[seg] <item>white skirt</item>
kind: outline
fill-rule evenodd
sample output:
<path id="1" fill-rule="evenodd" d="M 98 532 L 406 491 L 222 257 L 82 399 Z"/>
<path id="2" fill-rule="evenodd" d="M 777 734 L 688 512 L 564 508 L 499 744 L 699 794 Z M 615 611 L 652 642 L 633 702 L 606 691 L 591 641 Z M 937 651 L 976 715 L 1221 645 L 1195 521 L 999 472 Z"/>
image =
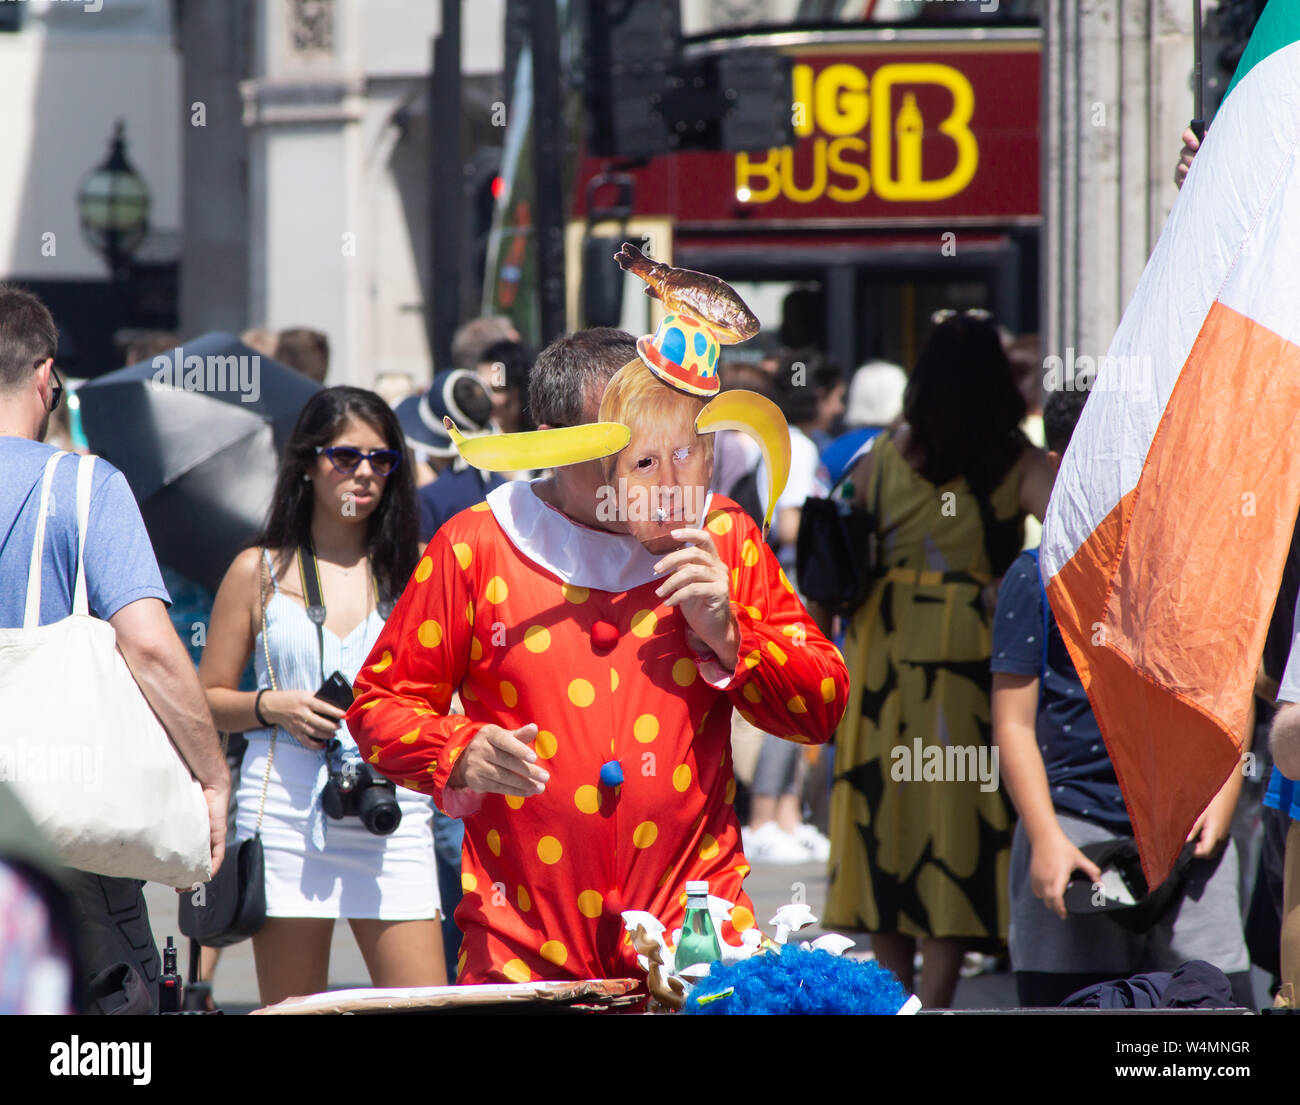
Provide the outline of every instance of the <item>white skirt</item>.
<path id="1" fill-rule="evenodd" d="M 431 919 L 440 906 L 432 831 L 432 804 L 430 798 L 398 786 L 396 794 L 402 815 L 399 827 L 389 836 L 372 835 L 355 816 L 338 821 L 325 817 L 325 851 L 314 849 L 308 831 L 308 806 L 321 758 L 281 731 L 276 743 L 261 830 L 264 851 L 267 916 L 282 917 L 402 920 Z M 237 791 L 236 839 L 241 842 L 254 836 L 269 740 L 251 734 Z"/>

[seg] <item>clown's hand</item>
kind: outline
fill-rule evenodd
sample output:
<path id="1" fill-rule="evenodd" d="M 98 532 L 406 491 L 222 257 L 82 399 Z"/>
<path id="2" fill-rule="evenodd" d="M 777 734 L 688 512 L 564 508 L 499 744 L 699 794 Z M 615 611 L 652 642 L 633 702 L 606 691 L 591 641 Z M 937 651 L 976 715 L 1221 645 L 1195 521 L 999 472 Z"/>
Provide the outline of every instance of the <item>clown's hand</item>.
<path id="1" fill-rule="evenodd" d="M 487 723 L 475 735 L 457 761 L 449 777 L 449 785 L 454 788 L 464 787 L 479 793 L 492 793 L 528 797 L 543 793 L 550 774 L 537 764 L 537 754 L 528 744 L 537 737 L 538 728 L 534 723 L 512 731 Z"/>
<path id="2" fill-rule="evenodd" d="M 724 671 L 734 670 L 738 659 L 739 629 L 731 609 L 728 569 L 720 557 L 709 533 L 704 529 L 684 528 L 671 531 L 673 538 L 685 542 L 685 547 L 668 554 L 655 567 L 655 572 L 668 576 L 656 592 L 668 607 L 679 606 L 689 628 L 688 639 L 699 642 L 716 656 Z"/>

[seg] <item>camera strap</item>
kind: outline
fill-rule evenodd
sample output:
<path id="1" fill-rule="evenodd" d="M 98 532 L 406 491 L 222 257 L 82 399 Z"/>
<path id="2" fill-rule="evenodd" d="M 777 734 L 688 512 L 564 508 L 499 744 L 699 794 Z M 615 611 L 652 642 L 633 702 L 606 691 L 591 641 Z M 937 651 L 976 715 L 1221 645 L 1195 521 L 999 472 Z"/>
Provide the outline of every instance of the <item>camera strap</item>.
<path id="1" fill-rule="evenodd" d="M 323 629 L 327 613 L 323 597 L 323 590 L 319 573 L 319 567 L 313 544 L 309 538 L 298 547 L 297 557 L 307 614 L 317 629 L 321 679 L 321 684 L 325 682 L 323 651 Z M 376 605 L 385 619 L 392 610 L 384 611 L 385 604 L 380 601 L 377 581 L 372 574 L 371 579 Z"/>

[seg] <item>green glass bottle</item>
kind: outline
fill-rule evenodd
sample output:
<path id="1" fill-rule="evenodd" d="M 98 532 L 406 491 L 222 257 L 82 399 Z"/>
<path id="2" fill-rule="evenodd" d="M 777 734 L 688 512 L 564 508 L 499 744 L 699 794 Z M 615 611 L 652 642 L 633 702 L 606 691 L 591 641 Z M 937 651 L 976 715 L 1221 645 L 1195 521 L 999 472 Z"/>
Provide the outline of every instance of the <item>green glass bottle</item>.
<path id="1" fill-rule="evenodd" d="M 711 964 L 720 958 L 720 943 L 708 907 L 708 881 L 688 881 L 686 885 L 687 903 L 681 934 L 675 951 L 674 972 L 680 974 L 684 968 L 697 964 Z"/>

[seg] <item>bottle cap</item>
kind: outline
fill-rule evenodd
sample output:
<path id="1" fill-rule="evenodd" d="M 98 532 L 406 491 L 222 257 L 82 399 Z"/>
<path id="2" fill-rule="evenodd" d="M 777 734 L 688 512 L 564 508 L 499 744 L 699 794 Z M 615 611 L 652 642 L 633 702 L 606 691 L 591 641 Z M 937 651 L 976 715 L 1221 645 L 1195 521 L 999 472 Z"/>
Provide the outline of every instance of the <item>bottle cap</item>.
<path id="1" fill-rule="evenodd" d="M 709 883 L 705 880 L 693 881 L 686 881 L 685 888 L 688 897 L 695 896 L 707 896 L 709 891 Z"/>

